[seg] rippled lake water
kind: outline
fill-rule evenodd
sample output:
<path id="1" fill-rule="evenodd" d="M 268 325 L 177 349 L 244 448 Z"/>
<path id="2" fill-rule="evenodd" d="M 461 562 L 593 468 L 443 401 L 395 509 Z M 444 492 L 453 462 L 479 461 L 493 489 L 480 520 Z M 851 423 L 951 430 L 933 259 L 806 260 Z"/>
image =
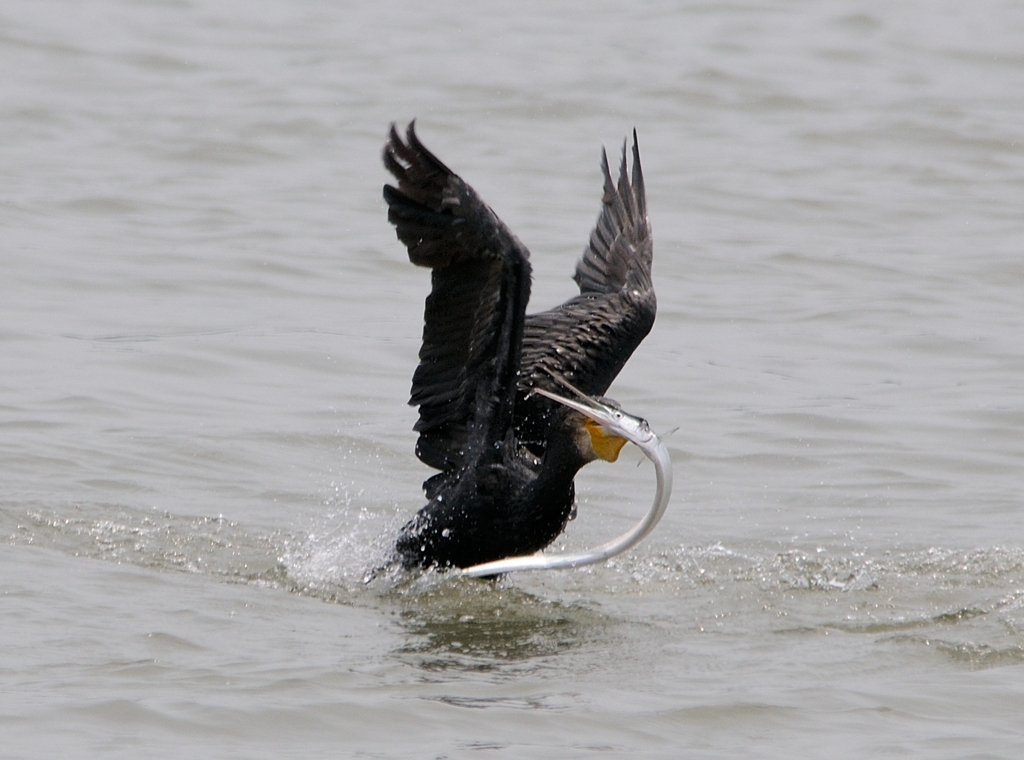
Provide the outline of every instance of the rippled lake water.
<path id="1" fill-rule="evenodd" d="M 189 2 L 9 0 L 0 11 L 0 757 L 398 757 L 1017 758 L 1024 743 L 1024 13 L 1018 3 L 526 4 L 502 10 L 469 3 Z M 401 525 L 422 503 L 408 396 L 429 276 L 409 264 L 385 217 L 379 156 L 388 123 L 417 117 L 421 139 L 480 192 L 533 252 L 535 311 L 572 295 L 571 272 L 599 209 L 599 152 L 638 129 L 654 233 L 658 322 L 608 394 L 667 434 L 677 477 L 673 502 L 660 528 L 633 552 L 586 571 L 514 575 L 494 584 L 434 576 L 364 581 Z M 580 514 L 558 546 L 580 549 L 619 533 L 649 505 L 652 470 L 627 448 L 618 465 L 590 466 L 579 478 Z"/>

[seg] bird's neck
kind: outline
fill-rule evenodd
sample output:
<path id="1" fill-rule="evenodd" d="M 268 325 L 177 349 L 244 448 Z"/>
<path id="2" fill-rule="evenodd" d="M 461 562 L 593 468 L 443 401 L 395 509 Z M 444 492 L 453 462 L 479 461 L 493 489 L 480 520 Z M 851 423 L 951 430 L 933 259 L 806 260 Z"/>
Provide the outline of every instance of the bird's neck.
<path id="1" fill-rule="evenodd" d="M 589 460 L 582 455 L 573 430 L 568 426 L 553 424 L 551 428 L 552 432 L 547 443 L 538 477 L 538 486 L 567 488 L 571 484 L 577 473 Z"/>

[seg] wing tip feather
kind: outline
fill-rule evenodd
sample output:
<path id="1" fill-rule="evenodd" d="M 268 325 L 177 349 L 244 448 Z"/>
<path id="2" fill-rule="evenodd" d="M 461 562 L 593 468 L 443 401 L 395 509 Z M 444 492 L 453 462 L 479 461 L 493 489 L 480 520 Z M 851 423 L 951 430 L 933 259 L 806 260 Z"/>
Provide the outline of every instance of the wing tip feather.
<path id="1" fill-rule="evenodd" d="M 632 129 L 632 151 L 628 134 L 623 141 L 617 181 L 612 180 L 606 149 L 602 147 L 601 164 L 603 179 L 602 208 L 573 278 L 580 287 L 581 292 L 613 292 L 625 286 L 631 270 L 639 268 L 648 275 L 644 280 L 648 280 L 651 263 L 650 227 L 647 215 L 646 194 L 640 161 L 637 129 Z M 630 174 L 628 152 L 632 152 L 633 166 Z"/>

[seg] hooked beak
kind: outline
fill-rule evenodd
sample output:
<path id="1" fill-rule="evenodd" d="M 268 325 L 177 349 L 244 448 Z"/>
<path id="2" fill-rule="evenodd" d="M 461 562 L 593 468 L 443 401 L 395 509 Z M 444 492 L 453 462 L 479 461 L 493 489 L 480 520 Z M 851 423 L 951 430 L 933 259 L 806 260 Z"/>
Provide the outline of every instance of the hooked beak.
<path id="1" fill-rule="evenodd" d="M 571 399 L 563 397 L 542 388 L 534 388 L 533 392 L 560 403 L 585 415 L 594 421 L 604 426 L 611 432 L 628 437 L 623 423 L 627 420 L 639 421 L 639 419 L 628 414 L 619 409 L 577 391 L 579 399 Z"/>

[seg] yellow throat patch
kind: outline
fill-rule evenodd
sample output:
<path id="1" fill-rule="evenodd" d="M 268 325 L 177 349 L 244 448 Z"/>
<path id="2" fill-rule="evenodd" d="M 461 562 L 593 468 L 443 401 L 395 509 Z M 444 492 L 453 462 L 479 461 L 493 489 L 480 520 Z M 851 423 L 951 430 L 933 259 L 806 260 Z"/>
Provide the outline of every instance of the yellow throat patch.
<path id="1" fill-rule="evenodd" d="M 598 422 L 588 418 L 584 424 L 589 434 L 594 451 L 602 459 L 611 463 L 616 461 L 623 446 L 627 443 L 627 439 L 615 434 L 606 432 Z"/>

